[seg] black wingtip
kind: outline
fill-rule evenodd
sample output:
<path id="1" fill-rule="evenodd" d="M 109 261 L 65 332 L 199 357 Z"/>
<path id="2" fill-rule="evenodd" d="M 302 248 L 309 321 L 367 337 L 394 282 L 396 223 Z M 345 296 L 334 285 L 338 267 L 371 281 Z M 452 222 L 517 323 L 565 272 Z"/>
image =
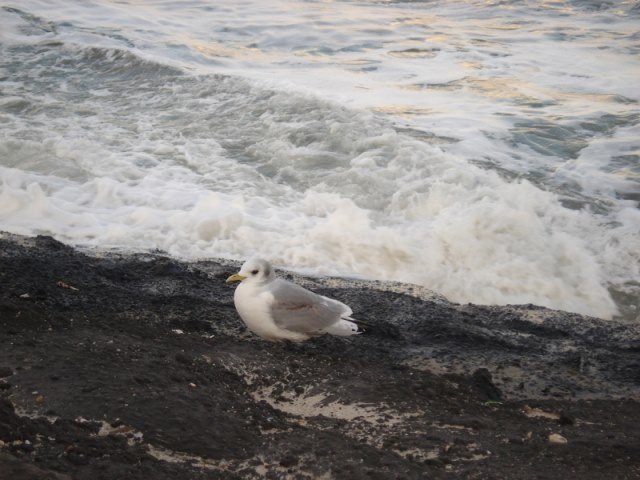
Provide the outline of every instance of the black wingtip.
<path id="1" fill-rule="evenodd" d="M 372 325 L 368 323 L 363 321 L 350 318 L 349 320 L 358 326 L 358 331 L 364 333 L 374 328 Z"/>

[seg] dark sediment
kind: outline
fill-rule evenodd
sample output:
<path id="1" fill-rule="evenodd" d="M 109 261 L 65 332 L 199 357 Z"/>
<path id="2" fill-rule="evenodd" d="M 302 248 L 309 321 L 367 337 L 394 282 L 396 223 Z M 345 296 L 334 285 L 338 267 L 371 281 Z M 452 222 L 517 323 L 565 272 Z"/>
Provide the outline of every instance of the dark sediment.
<path id="1" fill-rule="evenodd" d="M 346 339 L 325 336 L 299 345 L 274 345 L 246 333 L 233 307 L 232 290 L 223 280 L 236 268 L 230 263 L 205 262 L 183 263 L 157 255 L 85 255 L 48 237 L 29 239 L 6 235 L 0 241 L 0 479 L 92 479 L 333 478 L 594 478 L 640 478 L 640 327 L 529 306 L 487 307 L 451 304 L 442 299 L 381 290 L 378 283 L 298 279 L 317 292 L 342 300 L 373 327 L 366 334 Z"/>

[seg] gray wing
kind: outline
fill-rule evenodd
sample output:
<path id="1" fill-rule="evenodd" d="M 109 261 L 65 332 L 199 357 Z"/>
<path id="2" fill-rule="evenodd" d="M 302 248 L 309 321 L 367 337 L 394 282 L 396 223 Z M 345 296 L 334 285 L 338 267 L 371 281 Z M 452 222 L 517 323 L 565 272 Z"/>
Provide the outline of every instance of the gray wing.
<path id="1" fill-rule="evenodd" d="M 270 290 L 274 297 L 274 301 L 271 307 L 271 313 L 275 323 L 280 327 L 289 330 L 304 333 L 312 333 L 320 331 L 334 324 L 342 318 L 352 314 L 352 310 L 346 305 L 338 301 L 316 294 L 297 285 L 277 278 Z"/>

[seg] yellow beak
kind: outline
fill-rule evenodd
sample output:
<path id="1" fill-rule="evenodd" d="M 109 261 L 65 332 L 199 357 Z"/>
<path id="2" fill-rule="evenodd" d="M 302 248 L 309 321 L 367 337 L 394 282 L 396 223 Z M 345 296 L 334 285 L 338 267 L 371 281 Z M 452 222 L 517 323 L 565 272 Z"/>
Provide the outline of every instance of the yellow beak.
<path id="1" fill-rule="evenodd" d="M 239 274 L 233 274 L 226 279 L 226 283 L 230 283 L 244 280 L 246 277 Z"/>

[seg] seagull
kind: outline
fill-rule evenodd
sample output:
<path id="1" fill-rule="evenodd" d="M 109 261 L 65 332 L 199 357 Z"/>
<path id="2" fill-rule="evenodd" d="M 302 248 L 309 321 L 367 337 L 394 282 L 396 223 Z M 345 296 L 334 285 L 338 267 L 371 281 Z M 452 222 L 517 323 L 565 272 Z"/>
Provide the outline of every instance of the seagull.
<path id="1" fill-rule="evenodd" d="M 326 333 L 338 336 L 349 336 L 362 333 L 354 319 L 350 317 L 353 313 L 350 307 L 336 300 L 312 292 L 300 286 L 277 277 L 269 262 L 263 259 L 255 257 L 248 260 L 244 263 L 239 272 L 228 277 L 225 283 L 240 282 L 234 293 L 234 304 L 242 320 L 251 331 L 263 339 L 275 342 L 286 341 L 301 342 Z"/>

